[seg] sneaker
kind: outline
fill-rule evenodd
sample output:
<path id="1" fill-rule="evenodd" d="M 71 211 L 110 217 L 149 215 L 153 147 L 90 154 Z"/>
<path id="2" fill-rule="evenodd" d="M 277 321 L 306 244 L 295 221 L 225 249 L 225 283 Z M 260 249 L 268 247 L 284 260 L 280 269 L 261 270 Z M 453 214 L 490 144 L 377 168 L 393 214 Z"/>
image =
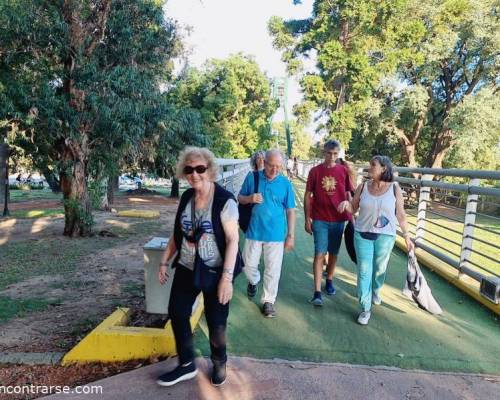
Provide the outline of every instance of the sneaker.
<path id="1" fill-rule="evenodd" d="M 322 306 L 323 304 L 322 295 L 321 297 L 321 292 L 317 291 L 318 292 L 314 292 L 313 298 L 309 301 L 315 306 Z"/>
<path id="2" fill-rule="evenodd" d="M 255 296 L 257 293 L 257 285 L 254 285 L 250 283 L 248 283 L 247 288 L 247 296 L 251 298 L 255 297 Z"/>
<path id="3" fill-rule="evenodd" d="M 179 365 L 173 370 L 162 375 L 157 379 L 157 384 L 161 386 L 170 386 L 174 385 L 179 382 L 189 380 L 193 378 L 197 375 L 198 371 L 193 361 L 191 363 L 185 366 Z"/>
<path id="4" fill-rule="evenodd" d="M 276 312 L 272 303 L 268 302 L 265 302 L 263 305 L 262 311 L 265 317 L 272 318 L 273 318 L 276 316 Z"/>
<path id="5" fill-rule="evenodd" d="M 381 298 L 378 294 L 374 293 L 372 295 L 372 303 L 376 305 L 380 305 L 382 303 L 382 299 Z"/>
<path id="6" fill-rule="evenodd" d="M 226 362 L 217 361 L 213 360 L 213 369 L 212 373 L 211 382 L 213 386 L 220 386 L 224 384 L 226 380 Z"/>
<path id="7" fill-rule="evenodd" d="M 327 295 L 331 296 L 336 294 L 336 290 L 333 285 L 332 280 L 328 279 L 326 279 L 326 283 L 325 287 L 326 293 Z"/>
<path id="8" fill-rule="evenodd" d="M 357 322 L 362 325 L 367 325 L 371 316 L 371 312 L 369 311 L 362 311 L 358 317 Z"/>

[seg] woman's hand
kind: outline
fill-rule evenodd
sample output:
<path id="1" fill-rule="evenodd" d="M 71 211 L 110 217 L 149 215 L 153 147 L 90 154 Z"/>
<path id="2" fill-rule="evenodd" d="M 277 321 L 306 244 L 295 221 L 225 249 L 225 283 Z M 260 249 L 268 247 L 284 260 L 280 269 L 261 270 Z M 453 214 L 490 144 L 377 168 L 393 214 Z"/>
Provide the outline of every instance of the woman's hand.
<path id="1" fill-rule="evenodd" d="M 337 211 L 342 214 L 343 213 L 346 211 L 348 211 L 351 209 L 351 205 L 349 201 L 347 200 L 343 201 L 338 205 Z"/>
<path id="2" fill-rule="evenodd" d="M 415 246 L 413 242 L 408 234 L 406 234 L 404 238 L 405 238 L 405 241 L 408 253 L 410 253 L 414 252 L 415 248 Z"/>
<path id="3" fill-rule="evenodd" d="M 158 278 L 161 285 L 165 284 L 168 279 L 169 275 L 167 271 L 168 270 L 168 266 L 164 265 L 162 265 L 159 267 Z"/>
<path id="4" fill-rule="evenodd" d="M 233 288 L 232 281 L 223 276 L 220 280 L 219 282 L 218 289 L 218 298 L 219 302 L 223 305 L 227 304 L 232 298 L 233 294 Z"/>

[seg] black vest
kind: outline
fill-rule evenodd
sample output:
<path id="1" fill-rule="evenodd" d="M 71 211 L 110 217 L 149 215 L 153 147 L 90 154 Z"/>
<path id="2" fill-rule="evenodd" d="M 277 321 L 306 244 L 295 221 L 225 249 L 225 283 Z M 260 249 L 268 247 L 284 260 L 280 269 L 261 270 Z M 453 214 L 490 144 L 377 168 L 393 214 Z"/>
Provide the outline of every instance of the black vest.
<path id="1" fill-rule="evenodd" d="M 226 190 L 221 186 L 215 182 L 214 198 L 213 199 L 211 215 L 212 225 L 218 250 L 223 260 L 225 256 L 226 242 L 225 235 L 222 224 L 220 215 L 226 203 L 230 199 L 236 200 L 232 193 Z M 183 238 L 180 220 L 181 216 L 189 201 L 194 196 L 194 189 L 191 188 L 186 190 L 181 197 L 174 224 L 174 240 L 175 246 L 179 253 L 178 254 L 172 265 L 174 269 L 180 257 L 180 251 Z M 240 252 L 238 249 L 234 271 L 234 277 L 241 272 L 243 264 Z M 223 265 L 220 266 L 222 269 Z"/>

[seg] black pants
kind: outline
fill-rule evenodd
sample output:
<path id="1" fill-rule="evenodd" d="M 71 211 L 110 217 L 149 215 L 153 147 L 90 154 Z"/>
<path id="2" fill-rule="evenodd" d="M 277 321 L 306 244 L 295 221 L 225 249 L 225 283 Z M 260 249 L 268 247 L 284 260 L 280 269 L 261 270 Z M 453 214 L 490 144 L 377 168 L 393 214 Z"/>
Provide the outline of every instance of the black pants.
<path id="1" fill-rule="evenodd" d="M 200 291 L 194 287 L 193 271 L 190 270 L 180 265 L 177 265 L 172 286 L 168 312 L 170 317 L 175 338 L 177 351 L 180 363 L 183 364 L 193 361 L 194 357 L 193 344 L 193 337 L 190 322 L 190 317 L 192 313 L 192 307 Z M 227 358 L 226 351 L 226 328 L 229 309 L 229 303 L 223 305 L 218 301 L 217 294 L 217 286 L 214 290 L 207 292 L 203 292 L 204 299 L 205 315 L 208 327 L 212 360 L 226 362 Z"/>

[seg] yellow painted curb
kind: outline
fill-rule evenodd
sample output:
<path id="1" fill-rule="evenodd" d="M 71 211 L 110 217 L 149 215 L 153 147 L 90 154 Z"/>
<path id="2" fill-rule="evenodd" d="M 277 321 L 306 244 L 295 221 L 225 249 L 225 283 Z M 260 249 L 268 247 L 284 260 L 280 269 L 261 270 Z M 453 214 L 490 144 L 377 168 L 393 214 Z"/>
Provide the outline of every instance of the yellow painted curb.
<path id="1" fill-rule="evenodd" d="M 144 218 L 157 218 L 161 217 L 159 211 L 147 210 L 140 210 L 133 209 L 129 210 L 125 210 L 117 212 L 117 216 L 122 217 Z"/>
<path id="2" fill-rule="evenodd" d="M 500 304 L 495 304 L 482 296 L 479 290 L 479 282 L 466 275 L 462 275 L 459 279 L 457 270 L 434 256 L 419 248 L 417 248 L 415 253 L 419 262 L 431 270 L 435 272 L 448 281 L 485 306 L 496 314 L 500 316 Z M 396 245 L 405 252 L 406 250 L 406 245 L 403 238 L 397 236 L 396 241 Z"/>
<path id="3" fill-rule="evenodd" d="M 127 308 L 118 308 L 63 357 L 61 364 L 65 365 L 77 363 L 127 361 L 137 359 L 146 359 L 153 356 L 171 356 L 176 354 L 175 342 L 170 319 L 163 329 L 155 328 L 131 327 L 126 326 L 131 314 L 131 310 Z M 197 324 L 203 311 L 203 298 L 200 293 L 196 301 L 190 321 L 193 330 Z"/>

